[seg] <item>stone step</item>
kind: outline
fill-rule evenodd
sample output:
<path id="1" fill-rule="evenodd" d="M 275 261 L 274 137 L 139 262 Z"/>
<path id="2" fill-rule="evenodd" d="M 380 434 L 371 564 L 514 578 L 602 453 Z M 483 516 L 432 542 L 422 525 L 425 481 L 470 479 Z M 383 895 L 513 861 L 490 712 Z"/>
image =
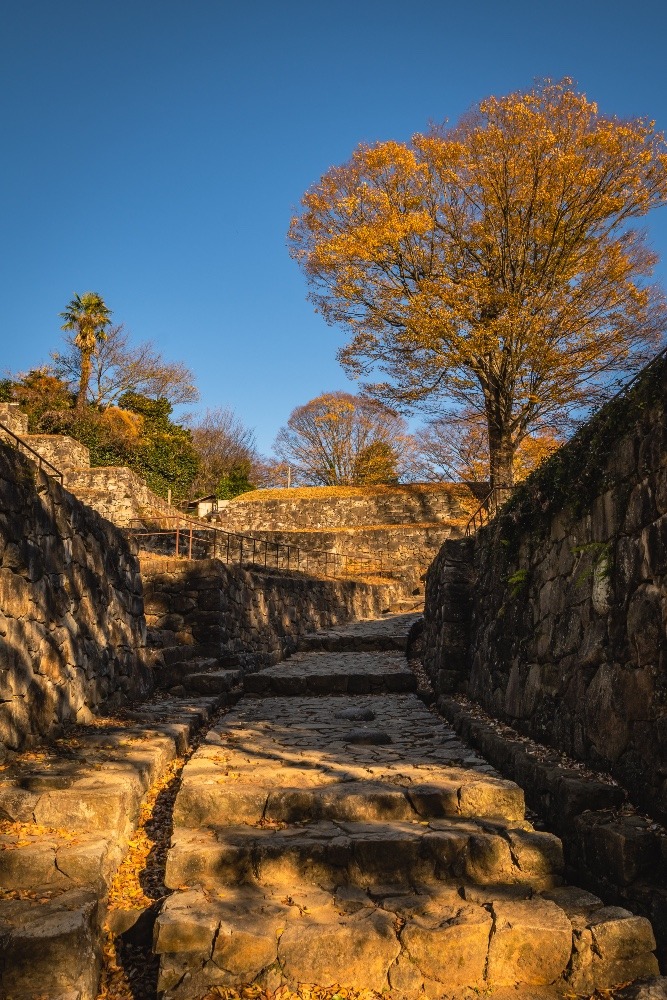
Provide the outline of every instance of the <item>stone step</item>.
<path id="1" fill-rule="evenodd" d="M 77 886 L 84 885 L 92 887 L 100 896 L 104 893 L 123 855 L 122 846 L 112 838 L 98 836 L 72 835 L 63 830 L 59 836 L 58 831 L 32 833 L 28 830 L 11 834 L 0 833 L 0 886 L 6 890 L 18 890 L 22 891 L 45 887 L 62 891 Z"/>
<path id="2" fill-rule="evenodd" d="M 217 669 L 232 668 L 238 666 L 239 659 L 237 655 L 232 653 L 221 653 L 219 644 L 201 642 L 190 646 L 185 644 L 161 647 L 160 652 L 166 665 L 176 667 L 196 661 L 216 661 Z M 173 637 L 172 633 L 167 633 Z"/>
<path id="3" fill-rule="evenodd" d="M 227 672 L 236 673 L 241 677 L 241 673 L 236 665 L 232 666 L 222 661 L 217 657 L 194 657 L 190 659 L 183 659 L 170 663 L 165 663 L 160 666 L 157 678 L 160 688 L 167 689 L 179 683 L 185 683 L 185 678 L 193 674 L 220 672 Z"/>
<path id="4" fill-rule="evenodd" d="M 458 777 L 452 772 L 448 781 L 418 783 L 414 781 L 332 781 L 322 785 L 306 783 L 311 776 L 306 769 L 300 776 L 294 771 L 292 786 L 271 781 L 270 775 L 265 775 L 265 783 L 235 780 L 239 773 L 230 769 L 231 781 L 225 781 L 226 775 L 218 765 L 207 766 L 201 758 L 185 768 L 174 811 L 174 823 L 188 828 L 242 824 L 255 825 L 261 822 L 294 823 L 325 820 L 349 822 L 426 820 L 432 818 L 492 818 L 513 821 L 522 820 L 524 813 L 523 793 L 515 784 L 498 779 L 478 780 L 463 770 Z"/>
<path id="5" fill-rule="evenodd" d="M 94 725 L 69 729 L 63 742 L 54 741 L 17 757 L 3 769 L 0 785 L 0 997 L 23 1000 L 41 997 L 51 1000 L 94 1000 L 97 994 L 101 944 L 98 905 L 126 851 L 145 794 L 158 778 L 164 777 L 177 754 L 184 754 L 195 731 L 212 715 L 218 698 L 197 698 L 184 703 L 173 699 L 154 700 L 127 712 L 127 720 L 98 719 Z"/>
<path id="6" fill-rule="evenodd" d="M 220 695 L 227 693 L 239 686 L 243 676 L 242 671 L 228 669 L 226 670 L 214 670 L 187 674 L 180 681 L 187 694 Z"/>
<path id="7" fill-rule="evenodd" d="M 325 819 L 349 821 L 484 817 L 515 821 L 524 819 L 524 792 L 514 783 L 501 780 L 482 758 L 471 752 L 413 694 L 357 696 L 245 698 L 214 727 L 185 767 L 173 817 L 176 826 L 255 824 L 261 821 L 296 822 Z"/>
<path id="8" fill-rule="evenodd" d="M 143 704 L 135 709 L 125 709 L 125 715 L 129 718 L 149 725 L 154 729 L 165 733 L 175 739 L 179 754 L 184 754 L 191 738 L 211 717 L 218 706 L 218 699 L 214 697 L 189 697 L 187 701 L 163 696 L 154 702 Z"/>
<path id="9" fill-rule="evenodd" d="M 244 680 L 245 694 L 289 696 L 295 695 L 393 693 L 413 691 L 417 686 L 416 677 L 408 667 L 404 654 L 391 652 L 355 653 L 332 653 L 317 652 L 297 654 L 287 661 L 246 676 Z"/>
<path id="10" fill-rule="evenodd" d="M 391 604 L 389 609 L 391 613 L 401 614 L 408 613 L 416 613 L 423 614 L 424 608 L 424 598 L 422 597 L 414 600 L 401 600 Z"/>
<path id="11" fill-rule="evenodd" d="M 489 990 L 527 986 L 537 991 L 554 983 L 569 993 L 609 988 L 658 971 L 650 922 L 619 908 L 605 907 L 598 898 L 575 890 L 562 890 L 525 899 L 488 895 L 484 899 L 444 886 L 405 887 L 388 884 L 367 890 L 352 885 L 331 893 L 318 888 L 268 889 L 252 885 L 233 886 L 207 891 L 200 888 L 175 892 L 167 900 L 155 925 L 155 950 L 160 956 L 159 989 L 166 1000 L 193 1000 L 204 996 L 212 986 L 233 987 L 254 983 L 270 992 L 284 984 L 293 989 L 300 983 L 374 991 L 408 998 L 445 996 L 448 991 Z"/>
<path id="12" fill-rule="evenodd" d="M 182 676 L 193 673 L 201 673 L 222 671 L 229 670 L 237 670 L 236 666 L 228 663 L 218 657 L 194 657 L 191 659 L 184 659 L 175 662 L 170 665 L 170 669 Z"/>
<path id="13" fill-rule="evenodd" d="M 428 822 L 319 822 L 283 828 L 228 827 L 209 830 L 176 828 L 168 858 L 165 884 L 170 888 L 197 885 L 213 888 L 243 882 L 291 889 L 299 885 L 374 887 L 389 882 L 405 885 L 444 883 L 455 886 L 492 886 L 495 893 L 509 887 L 539 891 L 562 884 L 564 866 L 561 841 L 553 835 L 534 831 L 527 822 L 506 825 L 460 820 L 432 820 Z"/>
<path id="14" fill-rule="evenodd" d="M 406 651 L 408 634 L 413 623 L 421 616 L 417 613 L 388 614 L 381 619 L 357 622 L 338 628 L 305 634 L 298 639 L 297 650 L 303 652 L 321 650 L 336 652 L 386 651 L 391 650 Z"/>
<path id="15" fill-rule="evenodd" d="M 0 898 L 0 996 L 13 1000 L 25 1000 L 35 997 L 53 998 L 70 995 L 77 1000 L 94 1000 L 97 996 L 101 957 L 101 945 L 98 921 L 98 900 L 95 892 L 87 889 L 72 889 L 50 898 L 35 892 L 34 899 Z"/>

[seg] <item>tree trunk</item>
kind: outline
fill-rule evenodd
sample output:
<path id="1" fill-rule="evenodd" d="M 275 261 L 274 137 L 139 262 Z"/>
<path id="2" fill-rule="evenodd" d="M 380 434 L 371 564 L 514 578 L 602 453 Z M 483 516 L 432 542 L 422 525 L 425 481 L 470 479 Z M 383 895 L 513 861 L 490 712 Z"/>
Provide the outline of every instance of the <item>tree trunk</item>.
<path id="1" fill-rule="evenodd" d="M 490 485 L 493 490 L 499 490 L 503 491 L 504 496 L 499 497 L 500 503 L 508 495 L 512 488 L 514 483 L 513 471 L 514 447 L 510 430 L 503 419 L 498 407 L 487 408 L 487 418 L 489 438 L 490 472 Z"/>
<path id="2" fill-rule="evenodd" d="M 81 410 L 85 407 L 87 394 L 92 368 L 91 355 L 83 351 L 81 353 L 81 362 L 80 381 L 76 406 L 77 410 Z"/>

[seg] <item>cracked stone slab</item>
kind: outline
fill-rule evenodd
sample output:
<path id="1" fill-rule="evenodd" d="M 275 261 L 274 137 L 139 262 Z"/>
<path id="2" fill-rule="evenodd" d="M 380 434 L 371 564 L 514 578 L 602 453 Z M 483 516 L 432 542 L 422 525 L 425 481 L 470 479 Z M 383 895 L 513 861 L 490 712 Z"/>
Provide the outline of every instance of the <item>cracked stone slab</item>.
<path id="1" fill-rule="evenodd" d="M 410 889 L 389 884 L 371 891 L 348 886 L 329 893 L 315 886 L 308 888 L 241 886 L 204 890 L 200 888 L 176 892 L 167 900 L 155 926 L 155 950 L 161 957 L 159 989 L 164 991 L 164 1000 L 187 1000 L 202 996 L 213 985 L 232 987 L 254 982 L 266 989 L 308 983 L 397 994 L 408 998 L 466 996 L 458 990 L 493 990 L 493 995 L 538 998 L 572 992 L 568 966 L 572 952 L 572 925 L 564 911 L 554 903 L 538 896 L 525 900 L 495 900 L 483 906 L 465 900 L 459 891 L 439 886 Z M 631 970 L 632 960 L 626 961 L 625 972 Z"/>
<path id="2" fill-rule="evenodd" d="M 98 901 L 95 893 L 84 889 L 75 889 L 63 893 L 46 902 L 27 900 L 0 900 L 0 995 L 7 997 L 58 996 L 72 989 L 77 996 L 89 998 L 96 997 L 101 957 L 97 918 Z"/>

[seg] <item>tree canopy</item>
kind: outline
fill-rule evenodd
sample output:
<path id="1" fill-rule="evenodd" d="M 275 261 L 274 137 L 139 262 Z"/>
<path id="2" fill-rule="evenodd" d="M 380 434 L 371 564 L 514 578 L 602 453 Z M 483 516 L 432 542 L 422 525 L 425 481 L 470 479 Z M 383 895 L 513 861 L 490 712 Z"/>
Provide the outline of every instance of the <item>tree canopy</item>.
<path id="1" fill-rule="evenodd" d="M 615 373 L 637 367 L 656 346 L 665 323 L 665 299 L 651 280 L 656 257 L 634 223 L 667 197 L 667 145 L 650 120 L 608 118 L 568 81 L 544 81 L 528 91 L 486 99 L 454 126 L 438 126 L 406 143 L 390 142 L 359 146 L 348 163 L 331 168 L 303 197 L 301 209 L 290 226 L 291 252 L 307 274 L 314 303 L 330 323 L 344 325 L 353 335 L 339 357 L 355 378 L 377 372 L 384 378 L 365 387 L 377 398 L 399 406 L 424 405 L 437 409 L 444 397 L 484 414 L 489 442 L 491 482 L 495 485 L 511 485 L 513 454 L 529 432 L 557 424 L 572 409 L 588 405 Z"/>
<path id="2" fill-rule="evenodd" d="M 295 482 L 305 485 L 367 485 L 384 482 L 396 482 L 401 471 L 401 460 L 411 443 L 403 419 L 394 411 L 378 401 L 342 392 L 331 392 L 322 394 L 292 412 L 285 427 L 279 431 L 275 444 L 276 454 L 292 468 Z"/>

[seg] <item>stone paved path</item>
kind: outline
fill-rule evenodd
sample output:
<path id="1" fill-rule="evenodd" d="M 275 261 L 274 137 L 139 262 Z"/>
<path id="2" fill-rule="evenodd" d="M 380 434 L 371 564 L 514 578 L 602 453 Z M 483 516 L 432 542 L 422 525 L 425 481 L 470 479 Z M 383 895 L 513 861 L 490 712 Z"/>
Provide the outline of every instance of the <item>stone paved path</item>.
<path id="1" fill-rule="evenodd" d="M 563 851 L 557 837 L 534 830 L 524 817 L 523 792 L 514 783 L 505 781 L 416 698 L 401 654 L 414 616 L 403 615 L 306 637 L 297 657 L 246 679 L 247 696 L 215 726 L 185 768 L 174 814 L 174 832 L 165 881 L 173 891 L 156 923 L 155 948 L 161 957 L 160 986 L 166 1000 L 202 998 L 210 987 L 257 983 L 268 989 L 301 983 L 389 992 L 392 997 L 463 998 L 473 991 L 519 989 L 525 997 L 592 991 L 658 972 L 650 923 L 563 883 Z"/>

